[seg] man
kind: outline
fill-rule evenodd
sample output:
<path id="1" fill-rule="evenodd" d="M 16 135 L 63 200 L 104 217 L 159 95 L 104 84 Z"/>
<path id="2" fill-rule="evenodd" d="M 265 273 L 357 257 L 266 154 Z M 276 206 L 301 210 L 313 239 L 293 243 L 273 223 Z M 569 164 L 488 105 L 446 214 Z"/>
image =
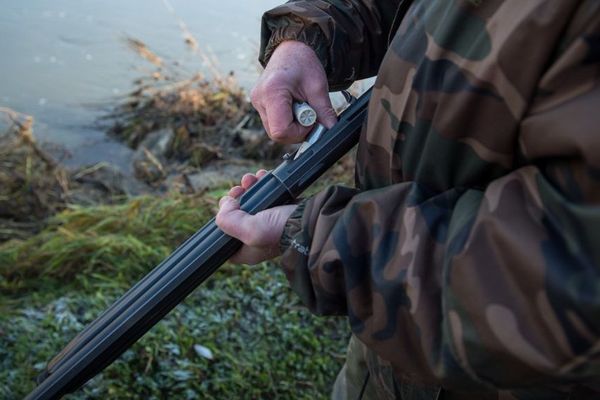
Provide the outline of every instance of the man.
<path id="1" fill-rule="evenodd" d="M 264 14 L 261 61 L 267 65 L 251 97 L 271 138 L 286 143 L 301 141 L 305 131 L 291 121 L 291 99 L 306 100 L 316 108 L 321 122 L 330 127 L 335 121 L 326 91 L 378 73 L 358 151 L 355 189 L 333 186 L 296 206 L 279 207 L 251 216 L 241 212 L 235 199 L 264 173 L 250 174 L 221 201 L 217 222 L 222 229 L 246 243 L 234 260 L 251 264 L 282 253 L 282 265 L 293 287 L 312 311 L 322 314 L 347 314 L 353 332 L 347 362 L 337 379 L 333 395 L 340 398 L 467 399 L 580 399 L 600 398 L 600 88 L 600 0 L 414 0 L 403 18 L 407 2 L 387 0 L 298 0 L 278 7 Z"/>

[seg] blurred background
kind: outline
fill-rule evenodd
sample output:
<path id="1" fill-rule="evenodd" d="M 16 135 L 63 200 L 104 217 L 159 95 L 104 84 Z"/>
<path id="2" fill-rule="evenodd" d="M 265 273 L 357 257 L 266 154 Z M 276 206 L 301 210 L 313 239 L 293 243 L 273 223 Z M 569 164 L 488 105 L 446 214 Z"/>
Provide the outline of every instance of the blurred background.
<path id="1" fill-rule="evenodd" d="M 261 13 L 278 4 L 279 0 L 52 0 L 6 0 L 1 3 L 0 34 L 0 399 L 21 399 L 34 388 L 34 380 L 61 349 L 94 318 L 214 215 L 218 200 L 246 172 L 277 165 L 286 149 L 269 141 L 247 96 L 261 69 L 257 62 Z M 79 399 L 326 398 L 343 360 L 349 331 L 345 318 L 317 318 L 304 309 L 275 263 L 269 262 L 253 267 L 226 264 L 106 370 L 68 398 Z M 352 184 L 353 159 L 346 156 L 313 187 L 313 192 L 333 183 Z"/>
<path id="2" fill-rule="evenodd" d="M 222 74 L 234 70 L 238 82 L 245 88 L 250 88 L 259 73 L 257 58 L 260 35 L 260 19 L 262 12 L 278 4 L 278 0 L 222 1 L 196 0 L 108 0 L 104 1 L 42 0 L 12 1 L 3 1 L 0 17 L 0 51 L 2 55 L 0 81 L 0 104 L 36 117 L 36 135 L 39 139 L 64 145 L 73 154 L 64 162 L 70 165 L 78 165 L 105 160 L 121 164 L 128 151 L 116 141 L 108 139 L 102 130 L 90 127 L 101 111 L 98 106 L 105 105 L 111 100 L 130 91 L 134 80 L 139 78 L 146 66 L 140 64 L 138 55 L 126 45 L 126 37 L 141 40 L 158 55 L 180 64 L 191 76 L 195 71 L 207 71 L 207 62 L 185 44 L 186 35 L 191 35 L 198 40 L 197 45 L 210 55 Z"/>

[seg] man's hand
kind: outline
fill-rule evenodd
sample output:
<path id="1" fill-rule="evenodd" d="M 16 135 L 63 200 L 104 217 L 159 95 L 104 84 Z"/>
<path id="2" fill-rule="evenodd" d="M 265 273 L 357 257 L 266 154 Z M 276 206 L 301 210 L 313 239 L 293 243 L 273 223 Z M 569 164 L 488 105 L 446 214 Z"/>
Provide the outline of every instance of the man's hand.
<path id="1" fill-rule="evenodd" d="M 329 129 L 336 123 L 337 117 L 331 103 L 328 93 L 328 86 L 326 74 L 321 63 L 313 50 L 304 43 L 296 41 L 285 41 L 277 46 L 251 94 L 252 104 L 259 113 L 265 129 L 272 140 L 286 144 L 302 142 L 304 138 L 309 132 L 311 128 L 302 126 L 294 121 L 292 110 L 292 101 L 306 101 L 315 109 L 319 122 Z"/>
<path id="2" fill-rule="evenodd" d="M 219 205 L 219 211 L 216 216 L 216 225 L 227 234 L 241 241 L 245 245 L 229 260 L 236 263 L 253 265 L 265 260 L 273 258 L 279 255 L 279 243 L 286 221 L 296 207 L 295 205 L 288 205 L 276 207 L 251 215 L 241 210 L 237 199 L 249 188 L 268 172 L 261 170 L 254 174 L 247 174 L 242 177 L 240 186 L 236 186 L 230 189 L 228 196 L 221 198 Z"/>
<path id="3" fill-rule="evenodd" d="M 279 45 L 273 53 L 264 71 L 251 94 L 252 102 L 259 113 L 264 126 L 272 140 L 282 143 L 300 143 L 312 128 L 302 126 L 293 120 L 292 101 L 306 101 L 316 110 L 318 121 L 327 128 L 331 128 L 338 120 L 329 98 L 327 78 L 321 63 L 312 49 L 303 43 L 295 41 L 285 41 Z M 267 172 L 261 169 L 255 174 L 247 174 L 242 177 L 241 184 L 230 189 L 229 194 L 220 200 L 216 221 L 217 226 L 227 234 L 241 241 L 244 245 L 230 260 L 237 263 L 248 264 L 255 264 L 279 255 L 279 241 L 287 220 L 296 207 L 295 205 L 279 206 L 251 215 L 241 210 L 238 198 Z"/>

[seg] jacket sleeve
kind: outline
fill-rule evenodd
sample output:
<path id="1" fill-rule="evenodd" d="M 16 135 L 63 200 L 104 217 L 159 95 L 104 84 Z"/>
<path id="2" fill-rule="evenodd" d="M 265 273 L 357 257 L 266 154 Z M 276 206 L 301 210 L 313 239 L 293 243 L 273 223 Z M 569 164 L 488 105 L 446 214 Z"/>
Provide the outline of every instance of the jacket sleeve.
<path id="1" fill-rule="evenodd" d="M 362 342 L 392 364 L 395 370 L 430 378 L 451 388 L 469 384 L 508 388 L 596 381 L 600 373 L 600 130 L 600 27 L 596 27 L 595 34 L 584 35 L 552 65 L 538 83 L 538 92 L 521 124 L 518 145 L 525 162 L 506 176 L 491 182 L 484 190 L 454 189 L 432 195 L 412 181 L 365 192 L 333 186 L 306 201 L 289 220 L 282 238 L 284 272 L 305 304 L 315 313 L 348 315 L 352 330 Z"/>
<path id="2" fill-rule="evenodd" d="M 347 86 L 355 80 L 375 75 L 386 50 L 400 0 L 352 0 L 348 1 L 336 0 L 292 0 L 265 13 L 262 20 L 261 42 L 259 60 L 263 66 L 267 63 L 273 51 L 283 40 L 300 40 L 313 48 L 326 70 L 331 90 Z"/>

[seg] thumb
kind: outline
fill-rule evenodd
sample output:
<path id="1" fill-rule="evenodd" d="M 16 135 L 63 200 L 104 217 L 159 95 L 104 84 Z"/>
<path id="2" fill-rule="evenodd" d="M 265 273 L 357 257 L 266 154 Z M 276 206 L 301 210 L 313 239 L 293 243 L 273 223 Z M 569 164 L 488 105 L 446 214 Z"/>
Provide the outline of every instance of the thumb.
<path id="1" fill-rule="evenodd" d="M 230 196 L 225 196 L 219 200 L 219 211 L 215 217 L 215 221 L 218 227 L 225 233 L 244 242 L 247 224 L 249 215 L 240 209 L 239 201 Z"/>
<path id="2" fill-rule="evenodd" d="M 268 105 L 265 109 L 269 130 L 268 134 L 274 141 L 286 144 L 301 142 L 303 137 L 307 134 L 308 128 L 302 127 L 294 121 L 292 110 L 292 98 L 290 93 L 286 91 L 280 91 L 270 97 L 266 103 Z"/>

